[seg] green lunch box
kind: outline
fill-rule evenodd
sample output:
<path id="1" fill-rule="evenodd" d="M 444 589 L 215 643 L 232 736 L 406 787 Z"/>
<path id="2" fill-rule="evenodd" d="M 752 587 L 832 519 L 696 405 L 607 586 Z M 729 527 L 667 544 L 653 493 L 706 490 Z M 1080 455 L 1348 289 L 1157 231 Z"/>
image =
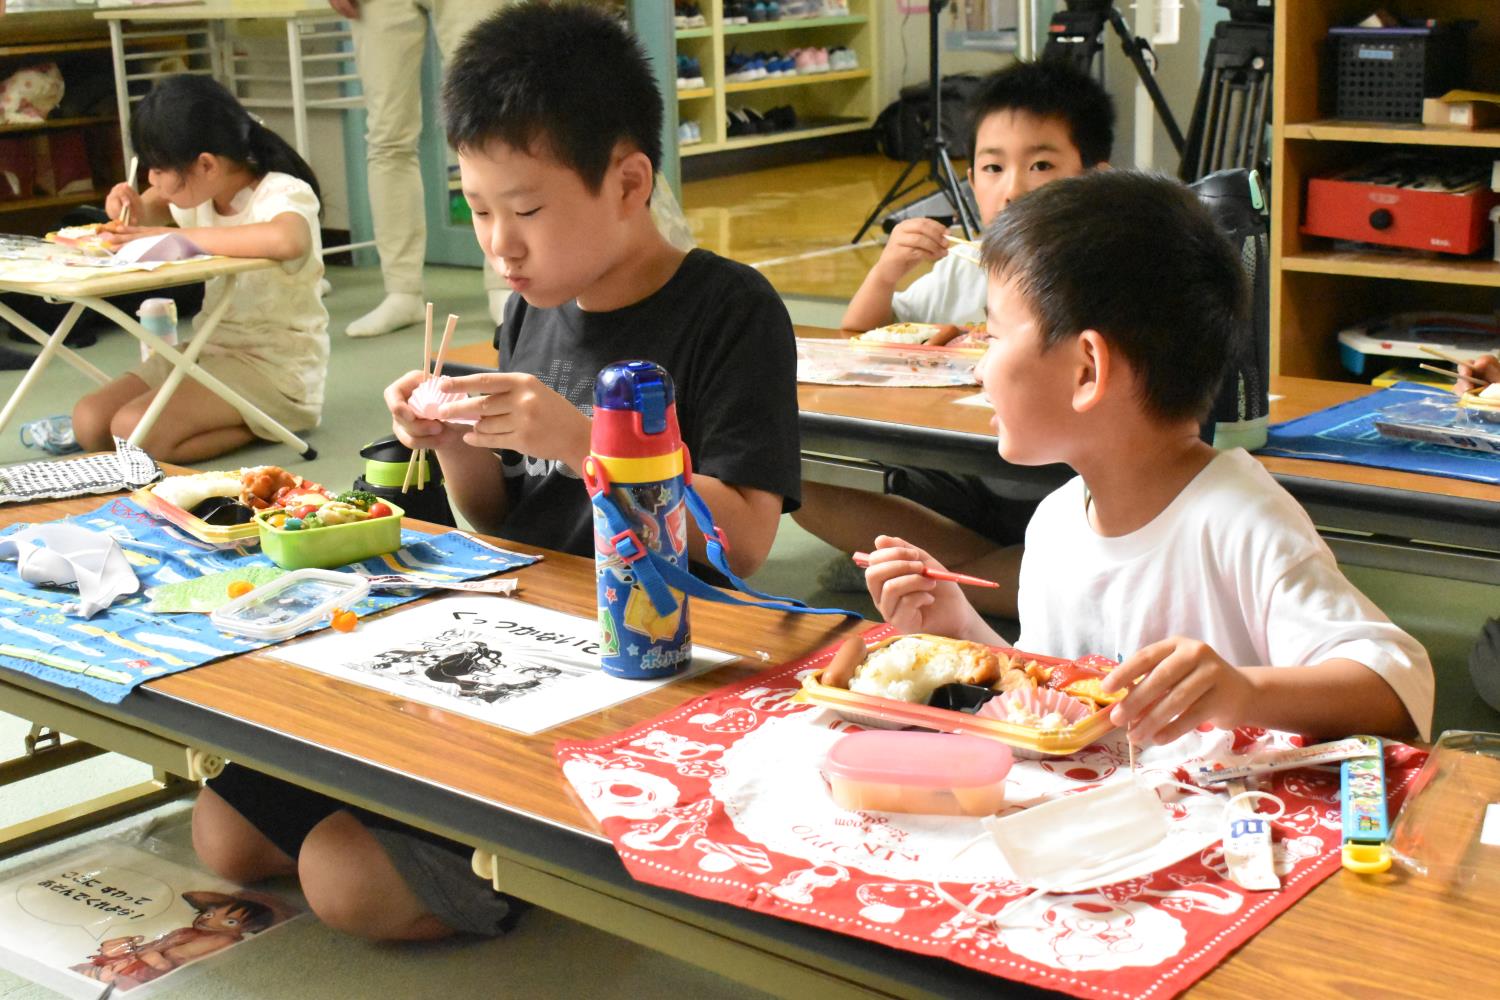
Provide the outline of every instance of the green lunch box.
<path id="1" fill-rule="evenodd" d="M 289 530 L 272 527 L 264 519 L 272 510 L 257 511 L 255 516 L 263 552 L 278 566 L 287 569 L 339 567 L 371 557 L 395 551 L 401 544 L 401 523 L 405 512 L 394 504 L 384 501 L 393 510 L 390 516 L 309 529 Z"/>

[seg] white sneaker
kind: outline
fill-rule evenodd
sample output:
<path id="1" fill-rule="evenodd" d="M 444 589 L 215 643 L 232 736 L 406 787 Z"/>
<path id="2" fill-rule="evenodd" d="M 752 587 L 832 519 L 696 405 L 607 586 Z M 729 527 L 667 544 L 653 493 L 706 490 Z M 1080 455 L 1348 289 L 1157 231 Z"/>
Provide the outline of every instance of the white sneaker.
<path id="1" fill-rule="evenodd" d="M 380 336 L 411 325 L 422 323 L 425 317 L 424 304 L 420 295 L 408 293 L 388 293 L 374 309 L 349 324 L 344 331 L 350 338 L 362 338 Z"/>

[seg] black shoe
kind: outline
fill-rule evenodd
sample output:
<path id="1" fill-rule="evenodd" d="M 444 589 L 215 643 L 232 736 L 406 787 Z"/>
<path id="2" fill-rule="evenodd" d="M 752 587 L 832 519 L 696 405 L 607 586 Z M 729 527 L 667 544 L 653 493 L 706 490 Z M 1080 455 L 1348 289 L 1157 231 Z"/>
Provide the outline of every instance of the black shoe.
<path id="1" fill-rule="evenodd" d="M 36 355 L 26 353 L 0 345 L 0 370 L 25 370 L 30 368 L 35 359 Z"/>

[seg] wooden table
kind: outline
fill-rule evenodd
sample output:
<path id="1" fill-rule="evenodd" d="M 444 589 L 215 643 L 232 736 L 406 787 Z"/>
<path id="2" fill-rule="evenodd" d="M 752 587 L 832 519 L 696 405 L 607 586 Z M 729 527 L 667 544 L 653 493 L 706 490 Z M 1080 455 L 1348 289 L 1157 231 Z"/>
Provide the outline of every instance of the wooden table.
<path id="1" fill-rule="evenodd" d="M 1490 583 L 1500 577 L 1500 487 L 1435 476 L 1319 461 L 1262 456 L 1258 459 L 1305 508 L 1342 562 Z M 1004 462 L 997 453 L 990 409 L 956 402 L 979 392 L 977 387 L 904 389 L 798 384 L 804 478 L 880 491 L 891 466 L 907 465 L 980 475 L 1036 496 L 1050 490 L 1074 475 L 1066 466 L 1022 467 Z M 1294 419 L 1374 391 L 1371 386 L 1289 377 L 1272 377 L 1271 422 Z M 497 353 L 489 344 L 476 344 L 450 351 L 450 361 L 476 368 L 494 369 Z M 798 336 L 843 336 L 839 331 L 798 325 Z"/>
<path id="2" fill-rule="evenodd" d="M 642 721 L 692 698 L 839 639 L 857 627 L 821 619 L 701 603 L 694 611 L 695 640 L 746 656 L 705 676 L 682 681 L 537 736 L 516 734 L 278 661 L 271 651 L 236 657 L 151 682 L 114 707 L 16 673 L 0 670 L 4 710 L 64 729 L 80 738 L 130 752 L 132 741 L 221 755 L 476 846 L 508 891 L 568 916 L 776 994 L 790 997 L 1034 995 L 1034 991 L 948 963 L 634 882 L 572 796 L 551 755 L 555 741 L 598 738 Z M 1242 997 L 1261 994 L 1447 996 L 1490 995 L 1500 978 L 1500 926 L 1475 911 L 1495 905 L 1446 897 L 1430 885 L 1393 874 L 1370 880 L 1340 871 L 1262 932 L 1191 992 L 1192 997 Z M 545 561 L 518 572 L 522 600 L 573 613 L 593 615 L 592 567 L 588 560 L 549 552 Z M 98 498 L 0 509 L 0 525 L 50 519 L 98 506 Z"/>
<path id="3" fill-rule="evenodd" d="M 1 301 L 0 316 L 43 347 L 0 412 L 0 431 L 4 430 L 53 358 L 59 357 L 102 386 L 111 377 L 64 345 L 65 338 L 85 309 L 93 309 L 131 334 L 173 365 L 173 369 L 130 436 L 130 443 L 138 445 L 149 432 L 182 379 L 189 375 L 235 408 L 248 422 L 264 426 L 275 432 L 276 438 L 310 460 L 316 457 L 316 450 L 235 390 L 201 368 L 196 361 L 231 301 L 239 274 L 280 266 L 278 261 L 260 258 L 215 257 L 205 260 L 167 264 L 152 270 L 130 271 L 64 281 L 36 282 L 7 281 L 0 275 L 0 292 L 24 293 L 72 303 L 50 335 Z M 216 279 L 225 279 L 224 293 L 213 310 L 202 315 L 197 332 L 182 352 L 145 328 L 135 319 L 106 299 L 111 296 L 153 291 Z"/>

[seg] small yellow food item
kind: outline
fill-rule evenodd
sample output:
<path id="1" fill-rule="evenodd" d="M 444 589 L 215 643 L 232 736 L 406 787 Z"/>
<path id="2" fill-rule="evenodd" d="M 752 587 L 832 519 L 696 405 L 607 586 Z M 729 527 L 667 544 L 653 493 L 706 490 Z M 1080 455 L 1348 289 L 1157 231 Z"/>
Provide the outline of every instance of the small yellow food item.
<path id="1" fill-rule="evenodd" d="M 236 580 L 229 583 L 227 589 L 228 596 L 232 599 L 240 597 L 254 589 L 254 585 L 248 581 L 242 580 Z"/>

